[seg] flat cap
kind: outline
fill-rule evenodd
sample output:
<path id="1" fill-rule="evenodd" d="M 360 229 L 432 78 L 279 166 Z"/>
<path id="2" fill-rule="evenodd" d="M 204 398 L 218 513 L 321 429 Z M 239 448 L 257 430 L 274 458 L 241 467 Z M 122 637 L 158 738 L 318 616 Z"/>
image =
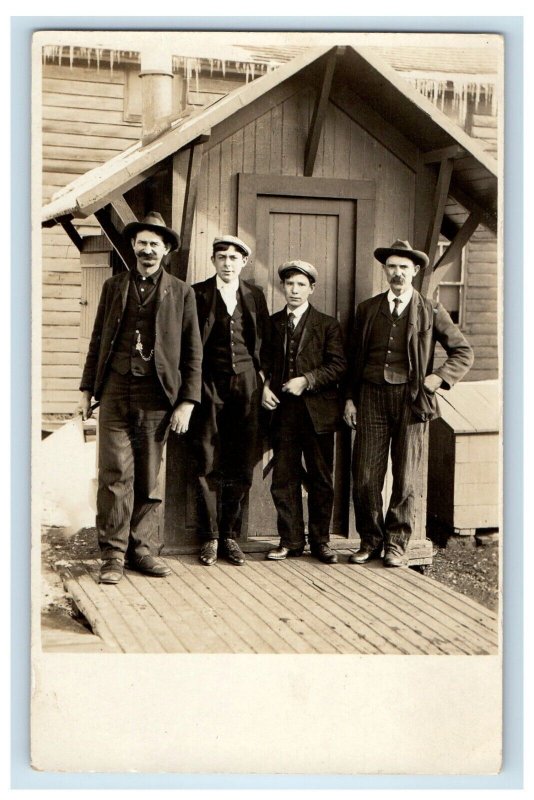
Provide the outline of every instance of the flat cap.
<path id="1" fill-rule="evenodd" d="M 239 248 L 246 253 L 247 257 L 251 255 L 251 248 L 247 244 L 237 237 L 232 235 L 225 235 L 218 237 L 214 238 L 213 243 L 213 248 L 217 245 L 221 244 L 225 244 L 232 245 Z"/>
<path id="2" fill-rule="evenodd" d="M 278 273 L 281 279 L 283 279 L 285 273 L 291 270 L 297 270 L 307 276 L 312 282 L 316 282 L 318 278 L 318 273 L 315 267 L 311 264 L 307 262 L 299 260 L 291 260 L 284 263 L 278 267 Z"/>

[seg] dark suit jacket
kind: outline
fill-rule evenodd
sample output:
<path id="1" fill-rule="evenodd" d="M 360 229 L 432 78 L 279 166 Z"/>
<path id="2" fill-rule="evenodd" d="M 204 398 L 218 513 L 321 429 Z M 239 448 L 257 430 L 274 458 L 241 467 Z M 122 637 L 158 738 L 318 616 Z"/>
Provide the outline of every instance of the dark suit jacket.
<path id="1" fill-rule="evenodd" d="M 164 270 L 157 288 L 154 361 L 157 375 L 172 407 L 184 400 L 200 402 L 202 350 L 195 305 L 194 293 L 190 287 Z M 100 397 L 104 383 L 108 364 L 125 310 L 130 282 L 130 272 L 122 272 L 104 281 L 80 388 L 84 390 L 89 390 L 96 399 Z"/>
<path id="2" fill-rule="evenodd" d="M 310 305 L 309 311 L 298 347 L 296 360 L 297 374 L 307 378 L 311 387 L 302 394 L 317 434 L 335 431 L 340 421 L 340 394 L 337 383 L 344 377 L 347 365 L 344 353 L 340 326 L 336 319 L 321 312 Z M 287 320 L 287 312 L 285 308 L 271 317 L 271 342 L 268 375 L 270 379 L 270 388 L 279 399 L 281 399 L 285 360 L 285 344 Z"/>
<path id="3" fill-rule="evenodd" d="M 435 395 L 424 388 L 424 378 L 433 372 L 441 377 L 443 381 L 442 388 L 449 389 L 465 375 L 473 363 L 473 351 L 458 327 L 452 321 L 449 314 L 441 304 L 423 297 L 415 289 L 408 311 L 407 350 L 410 378 L 410 391 L 413 411 L 423 420 L 430 420 L 440 415 Z M 349 367 L 347 377 L 346 399 L 351 398 L 357 404 L 366 360 L 371 328 L 386 292 L 358 304 L 354 326 L 349 347 Z M 436 340 L 442 345 L 447 354 L 447 360 L 437 369 L 433 371 L 433 359 Z"/>
<path id="4" fill-rule="evenodd" d="M 269 333 L 269 314 L 264 295 L 262 289 L 240 279 L 239 288 L 244 318 L 244 332 L 247 348 L 253 359 L 255 367 L 258 372 L 264 368 L 265 356 Z M 206 343 L 215 320 L 215 307 L 217 291 L 216 284 L 216 275 L 204 281 L 193 285 L 194 292 L 195 292 L 202 345 Z"/>

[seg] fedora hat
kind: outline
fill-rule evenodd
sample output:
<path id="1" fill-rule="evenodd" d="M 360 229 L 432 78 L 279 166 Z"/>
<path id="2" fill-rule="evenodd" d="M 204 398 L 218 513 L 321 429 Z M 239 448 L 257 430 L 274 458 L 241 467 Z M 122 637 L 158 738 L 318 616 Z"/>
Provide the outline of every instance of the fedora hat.
<path id="1" fill-rule="evenodd" d="M 388 257 L 392 255 L 396 255 L 408 258 L 423 269 L 428 266 L 429 260 L 428 256 L 424 252 L 413 249 L 408 241 L 398 239 L 388 248 L 377 248 L 374 252 L 374 256 L 380 263 L 385 264 Z"/>
<path id="2" fill-rule="evenodd" d="M 130 238 L 134 238 L 139 231 L 144 230 L 149 230 L 158 234 L 171 246 L 171 250 L 178 250 L 180 246 L 180 237 L 174 230 L 166 226 L 162 216 L 159 212 L 150 211 L 143 220 L 132 222 L 126 225 L 123 231 L 123 236 Z"/>
<path id="3" fill-rule="evenodd" d="M 315 267 L 311 264 L 307 262 L 299 260 L 291 260 L 284 263 L 278 267 L 278 271 L 279 277 L 283 280 L 285 274 L 291 270 L 296 270 L 306 275 L 311 282 L 315 283 L 318 278 L 318 273 Z"/>

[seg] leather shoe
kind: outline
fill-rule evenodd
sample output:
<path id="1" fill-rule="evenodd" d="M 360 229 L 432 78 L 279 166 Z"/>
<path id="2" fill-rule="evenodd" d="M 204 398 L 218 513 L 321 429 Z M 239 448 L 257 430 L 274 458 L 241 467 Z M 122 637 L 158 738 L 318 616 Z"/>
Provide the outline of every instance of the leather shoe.
<path id="1" fill-rule="evenodd" d="M 226 553 L 226 557 L 229 562 L 235 565 L 243 565 L 245 562 L 245 557 L 241 549 L 235 539 L 231 538 L 227 538 L 223 540 Z"/>
<path id="2" fill-rule="evenodd" d="M 202 544 L 200 551 L 200 562 L 206 566 L 210 566 L 216 563 L 217 559 L 218 541 L 217 539 L 209 539 Z"/>
<path id="3" fill-rule="evenodd" d="M 303 555 L 304 547 L 301 548 L 291 549 L 281 545 L 279 547 L 271 550 L 267 553 L 266 558 L 268 560 L 283 560 L 287 557 L 299 557 Z"/>
<path id="4" fill-rule="evenodd" d="M 407 561 L 406 556 L 393 551 L 386 551 L 384 558 L 384 567 L 407 567 Z"/>
<path id="5" fill-rule="evenodd" d="M 168 565 L 160 558 L 155 557 L 149 554 L 138 556 L 130 561 L 129 561 L 128 565 L 131 570 L 136 571 L 149 576 L 160 577 L 168 576 L 172 571 Z"/>
<path id="6" fill-rule="evenodd" d="M 124 565 L 122 560 L 118 558 L 111 558 L 103 560 L 100 570 L 99 579 L 99 583 L 112 584 L 117 584 L 123 576 L 124 570 Z"/>
<path id="7" fill-rule="evenodd" d="M 364 546 L 354 553 L 349 556 L 348 563 L 353 564 L 362 564 L 366 563 L 371 560 L 380 558 L 382 549 L 381 547 L 375 548 L 374 549 Z"/>
<path id="8" fill-rule="evenodd" d="M 331 549 L 328 543 L 319 543 L 321 544 L 314 545 L 310 547 L 312 557 L 316 558 L 323 563 L 330 564 L 338 563 L 338 557 L 335 551 Z"/>

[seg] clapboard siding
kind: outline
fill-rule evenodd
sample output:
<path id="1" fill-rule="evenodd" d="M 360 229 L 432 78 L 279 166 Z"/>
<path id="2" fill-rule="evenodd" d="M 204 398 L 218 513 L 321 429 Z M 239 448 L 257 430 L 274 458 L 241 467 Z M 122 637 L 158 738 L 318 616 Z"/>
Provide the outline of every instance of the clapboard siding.
<path id="1" fill-rule="evenodd" d="M 125 74 L 123 69 L 74 68 L 44 65 L 42 86 L 43 110 L 43 202 L 48 202 L 57 191 L 78 176 L 105 162 L 128 147 L 139 137 L 140 124 L 125 122 L 123 113 Z M 42 244 L 43 298 L 42 328 L 43 360 L 42 384 L 44 413 L 65 413 L 73 410 L 79 397 L 78 388 L 81 375 L 79 351 L 80 344 L 81 274 L 79 252 L 60 227 L 43 230 Z M 92 230 L 90 222 L 84 221 L 77 227 L 82 234 Z"/>
<path id="2" fill-rule="evenodd" d="M 498 321 L 502 307 L 498 287 L 498 278 L 501 268 L 498 262 L 497 240 L 495 236 L 483 228 L 478 228 L 466 247 L 466 263 L 465 268 L 466 276 L 464 290 L 464 316 L 462 330 L 473 348 L 475 357 L 474 364 L 466 378 L 470 381 L 494 379 L 499 378 Z M 442 348 L 438 346 L 436 350 L 436 365 L 440 364 L 446 359 Z"/>
<path id="3" fill-rule="evenodd" d="M 480 380 L 499 378 L 498 321 L 501 304 L 498 294 L 498 276 L 500 269 L 498 262 L 497 242 L 495 237 L 479 228 L 471 239 L 467 247 L 467 286 L 465 292 L 465 317 L 464 332 L 474 348 L 475 358 L 474 364 L 469 374 L 469 380 Z M 491 326 L 484 336 L 475 336 L 481 325 Z"/>

